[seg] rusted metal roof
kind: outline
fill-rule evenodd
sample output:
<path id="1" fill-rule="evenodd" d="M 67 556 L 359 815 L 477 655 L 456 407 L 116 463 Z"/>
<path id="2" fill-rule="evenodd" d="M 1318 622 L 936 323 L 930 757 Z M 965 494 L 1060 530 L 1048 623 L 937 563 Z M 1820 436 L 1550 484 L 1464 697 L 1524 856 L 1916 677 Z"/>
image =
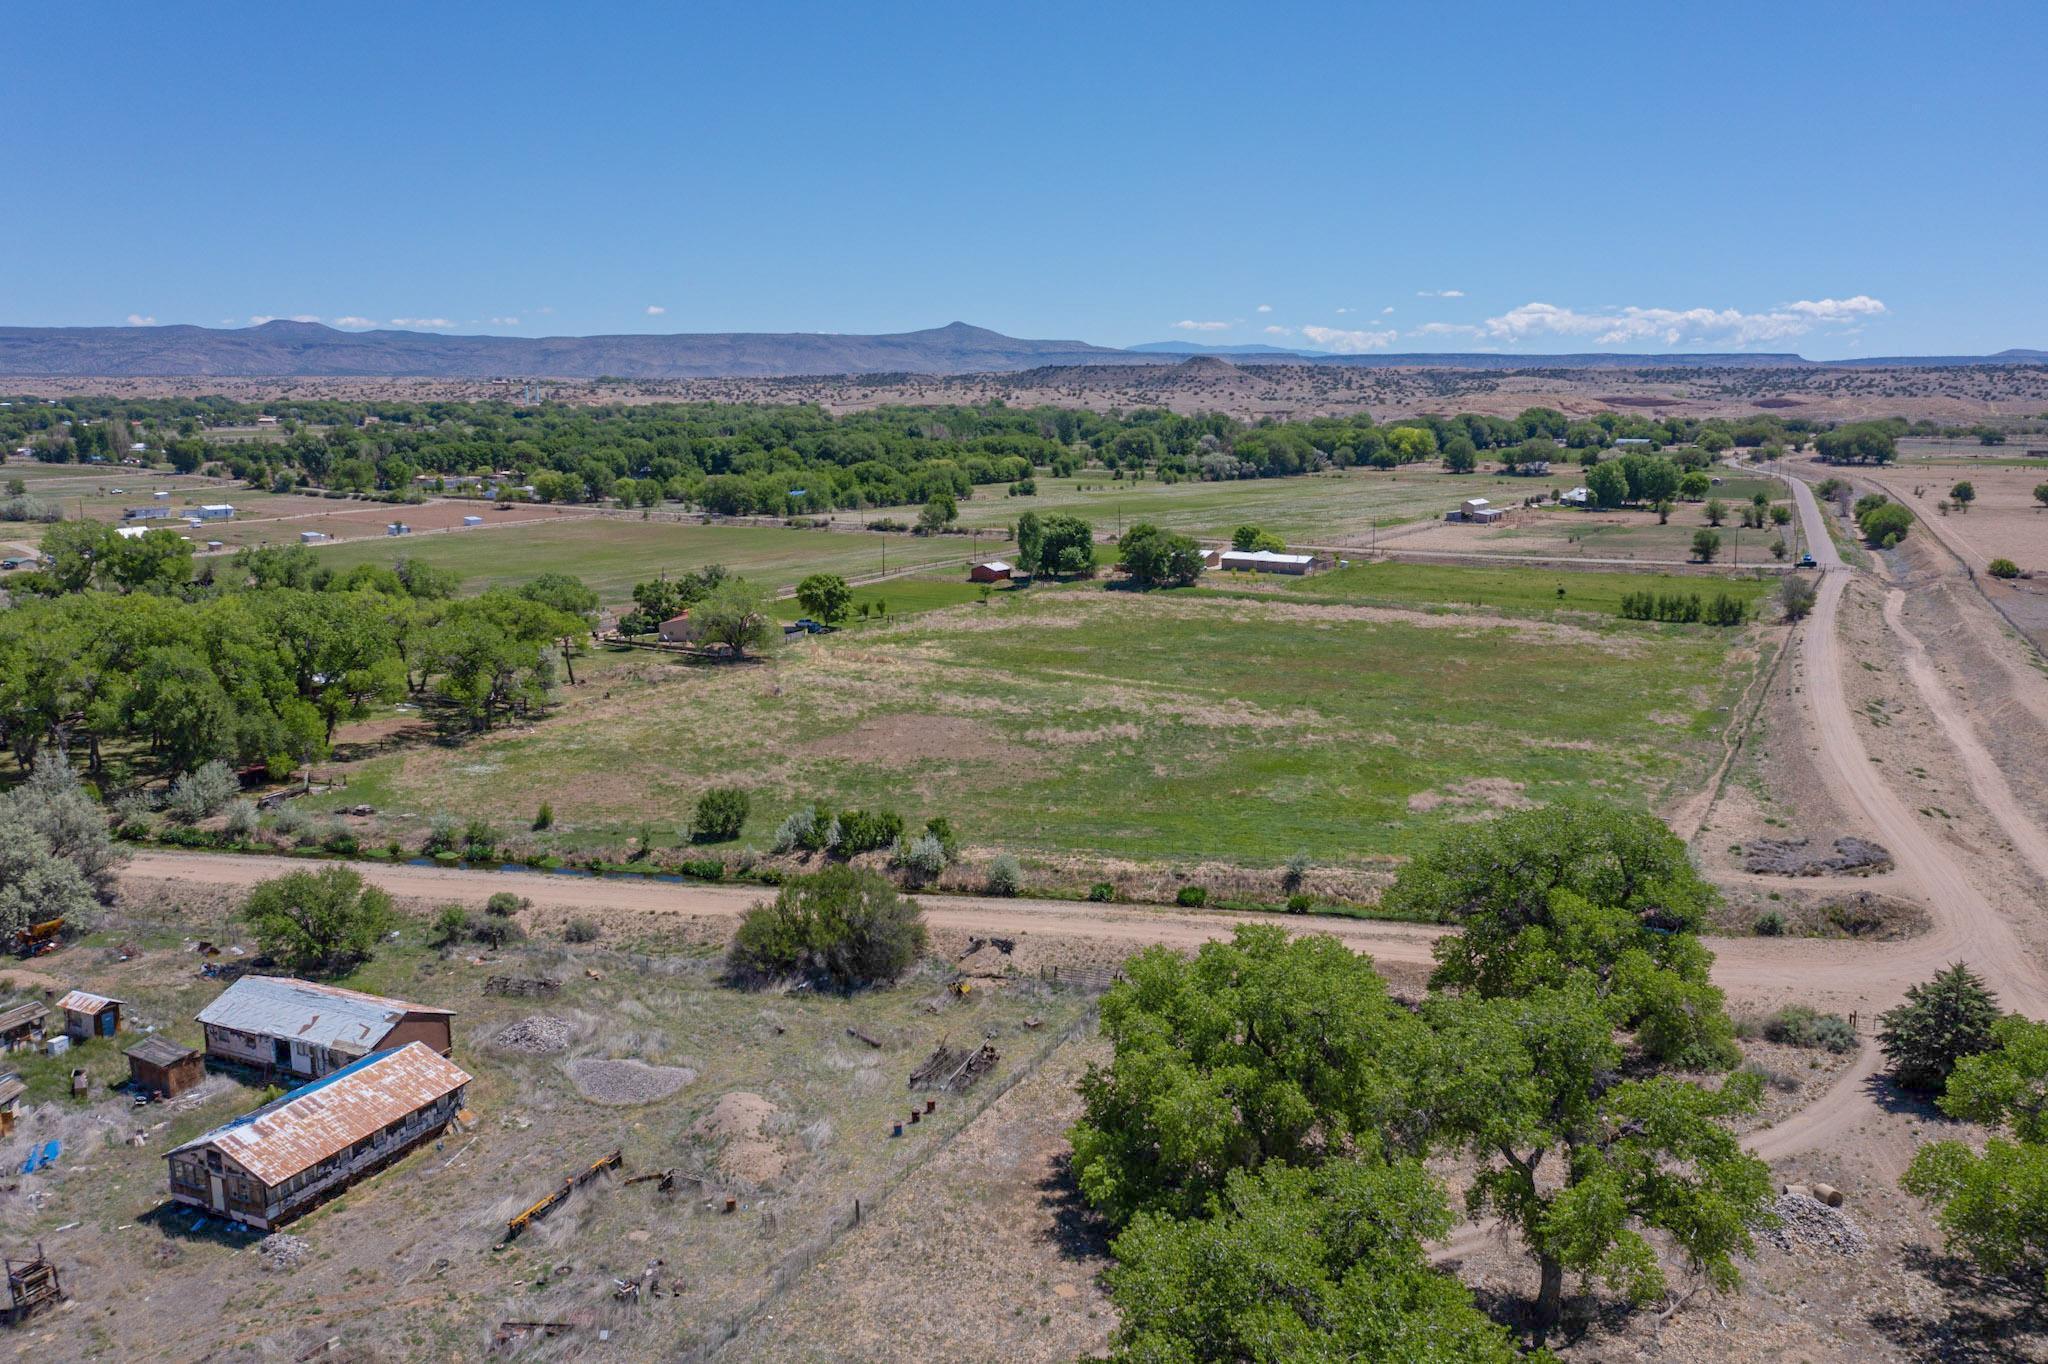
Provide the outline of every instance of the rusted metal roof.
<path id="1" fill-rule="evenodd" d="M 359 1053 L 372 1051 L 407 1014 L 452 1015 L 450 1011 L 288 977 L 242 976 L 196 1016 L 198 1022 L 252 1034 L 291 1039 L 322 1047 Z"/>
<path id="2" fill-rule="evenodd" d="M 11 1007 L 0 1013 L 0 1034 L 10 1033 L 40 1022 L 47 1017 L 48 1009 L 42 1003 L 28 1002 Z"/>
<path id="3" fill-rule="evenodd" d="M 151 1065 L 166 1067 L 199 1055 L 195 1049 L 178 1044 L 166 1037 L 154 1035 L 127 1049 L 125 1055 Z"/>
<path id="4" fill-rule="evenodd" d="M 88 1014 L 95 1014 L 110 1006 L 122 1004 L 123 1001 L 81 990 L 74 989 L 65 995 L 58 1003 L 59 1010 Z"/>
<path id="5" fill-rule="evenodd" d="M 208 1147 L 216 1148 L 266 1185 L 273 1187 L 468 1084 L 472 1076 L 417 1040 L 395 1050 L 377 1053 L 298 1089 L 254 1111 L 178 1147 L 167 1155 Z"/>

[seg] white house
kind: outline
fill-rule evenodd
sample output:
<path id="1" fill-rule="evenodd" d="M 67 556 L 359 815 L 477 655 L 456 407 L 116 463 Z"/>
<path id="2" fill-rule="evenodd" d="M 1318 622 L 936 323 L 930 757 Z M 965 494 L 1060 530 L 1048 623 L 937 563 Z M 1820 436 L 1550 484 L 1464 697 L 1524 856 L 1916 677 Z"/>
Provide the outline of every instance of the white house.
<path id="1" fill-rule="evenodd" d="M 219 520 L 232 519 L 235 514 L 235 508 L 229 504 L 206 504 L 194 509 L 193 514 L 198 520 Z"/>
<path id="2" fill-rule="evenodd" d="M 1579 485 L 1559 495 L 1558 501 L 1563 504 L 1582 507 L 1590 505 L 1591 499 L 1590 489 Z"/>
<path id="3" fill-rule="evenodd" d="M 1220 553 L 1218 563 L 1220 569 L 1283 574 L 1301 575 L 1309 572 L 1315 562 L 1312 555 L 1283 553 L 1267 550 L 1245 551 L 1231 550 Z"/>

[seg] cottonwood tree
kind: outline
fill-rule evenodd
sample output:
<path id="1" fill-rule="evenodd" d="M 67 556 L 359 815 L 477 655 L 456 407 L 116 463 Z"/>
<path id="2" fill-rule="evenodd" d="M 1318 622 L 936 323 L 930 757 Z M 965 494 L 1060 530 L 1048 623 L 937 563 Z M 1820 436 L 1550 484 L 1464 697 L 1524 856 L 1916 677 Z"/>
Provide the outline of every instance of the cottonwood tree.
<path id="1" fill-rule="evenodd" d="M 1113 1364 L 1216 1360 L 1395 1360 L 1428 1364 L 1507 1364 L 1520 1358 L 1507 1332 L 1478 1312 L 1463 1284 L 1431 1268 L 1422 1246 L 1448 1231 L 1451 1219 L 1442 1192 L 1415 1160 L 1391 1162 L 1339 1160 L 1313 1170 L 1274 1164 L 1252 1173 L 1234 1169 L 1199 1219 L 1140 1213 L 1112 1244 L 1117 1264 L 1104 1275 L 1119 1315 L 1107 1359 Z"/>
<path id="2" fill-rule="evenodd" d="M 1517 1231 L 1541 1273 L 1533 1317 L 1539 1339 L 1560 1320 L 1566 1274 L 1599 1280 L 1639 1303 L 1665 1292 L 1667 1277 L 1646 1231 L 1662 1232 L 1683 1252 L 1688 1268 L 1724 1292 L 1740 1282 L 1735 1257 L 1752 1251 L 1752 1229 L 1767 1224 L 1773 1190 L 1768 1166 L 1745 1153 L 1725 1119 L 1754 1109 L 1761 1087 L 1756 1075 L 1735 1074 L 1714 1089 L 1662 1075 L 1623 1080 L 1625 1056 L 1610 1009 L 1590 973 L 1575 970 L 1558 986 L 1545 985 L 1504 997 L 1436 995 L 1424 1009 L 1436 1051 L 1415 1073 L 1418 1107 L 1432 1116 L 1436 1139 L 1480 1162 L 1467 1196 L 1468 1212 L 1498 1216 Z"/>
<path id="3" fill-rule="evenodd" d="M 850 613 L 853 593 L 841 575 L 820 573 L 807 576 L 797 585 L 796 600 L 806 615 L 828 625 L 836 624 Z"/>
<path id="4" fill-rule="evenodd" d="M 1994 1049 L 1957 1061 L 1938 1104 L 1951 1117 L 1984 1125 L 1997 1132 L 1980 1152 L 1956 1140 L 1935 1141 L 1919 1149 L 1901 1182 L 1907 1190 L 1938 1204 L 1937 1220 L 1950 1246 L 1994 1274 L 2041 1274 L 2043 1288 L 2048 1290 L 2048 1026 L 2013 1014 L 1993 1025 Z"/>
<path id="5" fill-rule="evenodd" d="M 1164 530 L 1153 524 L 1141 522 L 1133 525 L 1119 540 L 1120 565 L 1132 583 L 1144 589 L 1162 586 L 1188 586 L 1198 580 L 1205 562 L 1191 537 Z"/>
<path id="6" fill-rule="evenodd" d="M 1223 1190 L 1230 1172 L 1252 1170 L 1272 1160 L 1307 1165 L 1360 1150 L 1371 1153 L 1413 1141 L 1402 1056 L 1414 1047 L 1417 1023 L 1391 1000 L 1369 960 L 1323 934 L 1293 939 L 1273 925 L 1240 925 L 1231 941 L 1206 943 L 1192 960 L 1158 946 L 1129 960 L 1124 979 L 1103 997 L 1100 1029 L 1114 1049 L 1108 1065 L 1091 1067 L 1080 1085 L 1085 1113 L 1071 1131 L 1074 1175 L 1086 1199 L 1117 1227 L 1146 1211 L 1193 1217 Z"/>
<path id="7" fill-rule="evenodd" d="M 765 592 L 742 579 L 732 579 L 720 586 L 691 610 L 691 622 L 698 639 L 727 646 L 736 658 L 750 650 L 765 651 L 776 638 L 776 631 L 770 616 L 768 599 Z"/>

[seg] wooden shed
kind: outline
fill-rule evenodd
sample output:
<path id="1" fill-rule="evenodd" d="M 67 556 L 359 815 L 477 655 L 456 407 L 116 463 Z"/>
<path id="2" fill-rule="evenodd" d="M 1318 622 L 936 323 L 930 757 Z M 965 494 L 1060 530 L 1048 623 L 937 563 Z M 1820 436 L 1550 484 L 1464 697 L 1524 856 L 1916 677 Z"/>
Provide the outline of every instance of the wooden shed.
<path id="1" fill-rule="evenodd" d="M 0 1013 L 0 1052 L 36 1047 L 41 1041 L 48 1012 L 47 1005 L 32 1001 L 10 1006 Z"/>
<path id="2" fill-rule="evenodd" d="M 167 1099 L 196 1086 L 204 1077 L 203 1055 L 196 1049 L 179 1045 L 162 1036 L 151 1036 L 126 1051 L 132 1086 Z"/>
<path id="3" fill-rule="evenodd" d="M 64 996 L 58 1006 L 65 1018 L 65 1034 L 78 1042 L 97 1036 L 112 1037 L 119 1031 L 121 1010 L 125 1002 L 80 990 L 73 990 Z"/>
<path id="4" fill-rule="evenodd" d="M 1013 568 L 1007 561 L 993 560 L 975 564 L 970 568 L 969 581 L 977 583 L 994 583 L 1011 581 L 1013 574 Z"/>
<path id="5" fill-rule="evenodd" d="M 0 1076 L 0 1137 L 11 1136 L 15 1126 L 17 1108 L 26 1091 L 26 1083 L 18 1074 L 8 1073 Z"/>

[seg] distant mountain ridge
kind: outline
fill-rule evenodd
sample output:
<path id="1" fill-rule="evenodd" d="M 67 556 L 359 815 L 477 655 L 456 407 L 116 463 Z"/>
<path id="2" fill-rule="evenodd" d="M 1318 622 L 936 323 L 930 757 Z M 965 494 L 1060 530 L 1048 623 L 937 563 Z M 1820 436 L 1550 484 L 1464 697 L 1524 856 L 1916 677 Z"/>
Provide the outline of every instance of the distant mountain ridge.
<path id="1" fill-rule="evenodd" d="M 1988 356 L 1893 357 L 1817 362 L 1790 353 L 1513 355 L 1488 352 L 1349 355 L 1261 346 L 1213 346 L 1175 340 L 1120 349 L 1071 340 L 1020 339 L 963 323 L 897 334 L 765 333 L 631 334 L 542 338 L 431 333 L 398 330 L 342 331 L 321 324 L 278 320 L 247 328 L 217 329 L 186 325 L 83 328 L 0 327 L 0 374 L 23 376 L 281 378 L 350 377 L 658 379 L 750 378 L 901 373 L 947 375 L 1086 365 L 1168 364 L 1194 356 L 1225 356 L 1239 365 L 1288 364 L 1481 369 L 1629 369 L 1829 366 L 1855 368 L 2048 363 L 2048 351 L 2015 349 Z"/>

